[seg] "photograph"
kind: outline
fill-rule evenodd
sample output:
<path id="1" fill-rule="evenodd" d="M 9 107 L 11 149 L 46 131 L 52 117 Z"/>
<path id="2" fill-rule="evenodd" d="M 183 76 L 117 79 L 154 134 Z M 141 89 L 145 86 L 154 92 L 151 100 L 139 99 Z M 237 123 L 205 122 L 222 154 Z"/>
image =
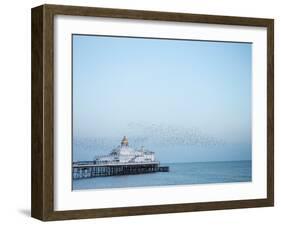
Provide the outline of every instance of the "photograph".
<path id="1" fill-rule="evenodd" d="M 172 11 L 153 10 L 150 6 L 145 9 L 45 4 L 32 8 L 31 13 L 31 212 L 31 217 L 44 221 L 113 217 L 235 209 L 274 207 L 274 98 L 274 18 L 268 17 L 224 13 L 220 15 L 178 10 Z"/>
<path id="2" fill-rule="evenodd" d="M 125 188 L 155 186 L 188 186 L 215 183 L 251 183 L 252 179 L 252 101 L 252 42 L 239 42 L 159 38 L 72 34 L 72 190 Z"/>

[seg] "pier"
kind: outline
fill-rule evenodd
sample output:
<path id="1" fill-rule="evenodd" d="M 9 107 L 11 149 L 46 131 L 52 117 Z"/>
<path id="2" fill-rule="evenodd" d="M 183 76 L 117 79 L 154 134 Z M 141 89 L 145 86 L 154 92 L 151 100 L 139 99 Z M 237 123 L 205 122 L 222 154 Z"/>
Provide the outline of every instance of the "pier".
<path id="1" fill-rule="evenodd" d="M 148 173 L 165 172 L 169 172 L 169 167 L 167 166 L 160 166 L 158 162 L 133 163 L 116 163 L 96 164 L 88 162 L 75 162 L 77 163 L 73 163 L 72 173 L 73 175 L 73 179 L 78 179 L 98 177 L 125 175 L 143 174 Z"/>
<path id="2" fill-rule="evenodd" d="M 136 150 L 129 146 L 128 138 L 125 135 L 122 140 L 120 145 L 115 148 L 107 155 L 96 156 L 93 161 L 87 161 L 73 162 L 72 171 L 72 175 L 73 179 L 79 179 L 97 177 L 116 176 L 127 175 L 140 174 L 162 172 L 169 172 L 169 166 L 160 166 L 160 162 L 156 160 L 154 152 L 147 150 L 142 146 L 141 149 Z"/>

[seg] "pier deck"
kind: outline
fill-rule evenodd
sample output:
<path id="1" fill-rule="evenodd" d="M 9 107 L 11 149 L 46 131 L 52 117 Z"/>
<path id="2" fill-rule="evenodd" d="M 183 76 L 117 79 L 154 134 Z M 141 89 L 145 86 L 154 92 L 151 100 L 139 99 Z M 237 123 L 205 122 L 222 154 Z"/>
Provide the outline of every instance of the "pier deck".
<path id="1" fill-rule="evenodd" d="M 97 164 L 86 162 L 88 163 L 83 164 L 83 162 L 78 162 L 80 163 L 73 163 L 73 179 L 79 179 L 97 177 L 113 176 L 122 175 L 143 174 L 147 173 L 164 172 L 168 172 L 170 167 L 166 166 L 161 166 L 160 167 L 159 162 L 139 163 L 113 163 Z"/>

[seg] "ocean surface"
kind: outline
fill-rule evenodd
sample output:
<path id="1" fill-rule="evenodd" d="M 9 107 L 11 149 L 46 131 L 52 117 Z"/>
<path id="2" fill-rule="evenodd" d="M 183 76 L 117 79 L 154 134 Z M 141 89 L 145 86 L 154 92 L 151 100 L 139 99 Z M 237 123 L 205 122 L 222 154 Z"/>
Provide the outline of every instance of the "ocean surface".
<path id="1" fill-rule="evenodd" d="M 120 188 L 129 187 L 159 186 L 172 185 L 202 184 L 215 183 L 244 182 L 250 182 L 252 179 L 252 167 L 251 161 L 229 161 L 225 162 L 209 162 L 187 163 L 162 163 L 161 165 L 170 167 L 170 172 L 160 172 L 144 174 L 103 177 L 99 177 L 86 179 L 73 180 L 73 190 L 90 189 Z"/>

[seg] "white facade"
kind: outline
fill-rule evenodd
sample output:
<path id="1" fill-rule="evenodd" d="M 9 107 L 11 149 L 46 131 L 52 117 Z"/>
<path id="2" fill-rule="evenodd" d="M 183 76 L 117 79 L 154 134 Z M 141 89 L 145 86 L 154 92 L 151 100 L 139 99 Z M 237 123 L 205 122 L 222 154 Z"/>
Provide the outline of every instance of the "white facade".
<path id="1" fill-rule="evenodd" d="M 155 161 L 155 157 L 154 152 L 148 151 L 143 148 L 143 147 L 139 150 L 134 150 L 133 148 L 129 147 L 128 140 L 126 136 L 125 135 L 121 142 L 121 144 L 117 148 L 113 149 L 109 155 L 100 156 L 96 156 L 95 160 L 94 160 L 96 164 L 113 163 L 142 163 L 153 162 Z"/>

